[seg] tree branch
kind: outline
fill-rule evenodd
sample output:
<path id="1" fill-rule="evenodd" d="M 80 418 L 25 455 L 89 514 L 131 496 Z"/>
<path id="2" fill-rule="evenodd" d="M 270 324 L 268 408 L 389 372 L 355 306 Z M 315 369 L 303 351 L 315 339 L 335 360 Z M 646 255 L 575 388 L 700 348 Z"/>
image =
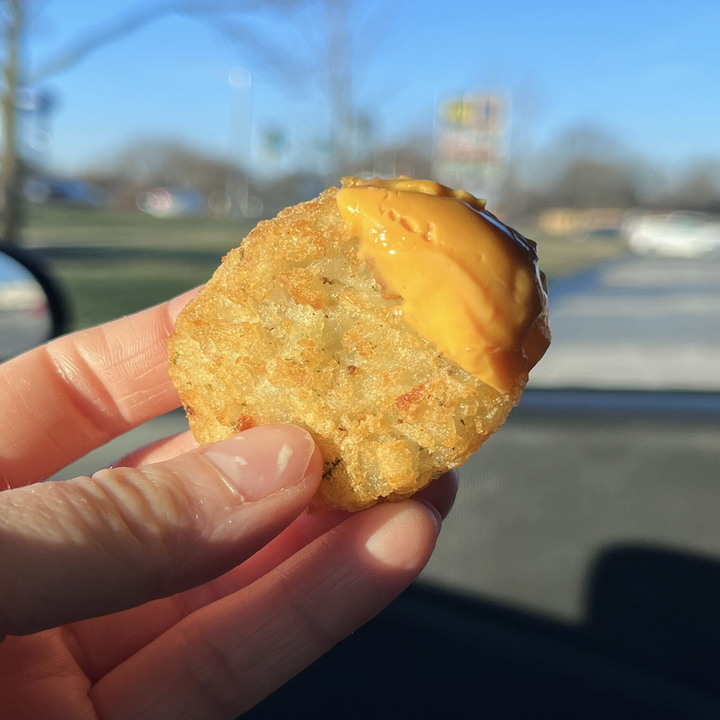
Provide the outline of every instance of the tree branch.
<path id="1" fill-rule="evenodd" d="M 233 44 L 239 46 L 252 57 L 253 61 L 262 65 L 263 69 L 270 72 L 275 78 L 300 90 L 300 86 L 309 79 L 313 79 L 317 73 L 317 68 L 301 59 L 298 55 L 291 52 L 268 36 L 249 24 L 238 20 L 211 23 L 219 34 Z"/>
<path id="2" fill-rule="evenodd" d="M 30 74 L 30 82 L 36 83 L 72 67 L 101 47 L 119 40 L 166 15 L 186 15 L 198 17 L 285 8 L 300 4 L 298 0 L 168 0 L 148 8 L 144 2 L 133 10 L 113 20 L 90 31 L 77 39 L 57 55 L 42 63 L 38 70 Z"/>

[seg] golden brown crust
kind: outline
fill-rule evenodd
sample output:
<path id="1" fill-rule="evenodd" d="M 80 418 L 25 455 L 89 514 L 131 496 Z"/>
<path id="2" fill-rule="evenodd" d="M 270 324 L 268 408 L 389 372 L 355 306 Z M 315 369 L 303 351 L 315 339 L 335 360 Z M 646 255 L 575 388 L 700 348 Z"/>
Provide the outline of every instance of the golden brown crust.
<path id="1" fill-rule="evenodd" d="M 239 248 L 230 252 L 200 295 L 181 314 L 170 342 L 170 374 L 177 387 L 195 437 L 202 443 L 218 441 L 255 424 L 291 422 L 309 429 L 322 451 L 326 466 L 316 505 L 360 510 L 380 500 L 396 501 L 413 493 L 450 468 L 460 465 L 500 426 L 518 400 L 522 387 L 510 394 L 500 394 L 446 358 L 404 323 L 397 299 L 384 299 L 368 267 L 357 258 L 357 245 L 340 216 L 335 203 L 336 188 L 329 189 L 316 200 L 283 210 L 275 219 L 259 223 Z"/>

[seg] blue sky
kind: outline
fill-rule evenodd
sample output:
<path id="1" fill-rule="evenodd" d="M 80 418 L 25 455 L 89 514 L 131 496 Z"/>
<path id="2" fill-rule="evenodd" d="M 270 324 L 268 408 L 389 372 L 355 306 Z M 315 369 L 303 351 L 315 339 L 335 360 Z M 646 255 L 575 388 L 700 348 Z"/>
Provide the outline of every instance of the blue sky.
<path id="1" fill-rule="evenodd" d="M 666 165 L 704 157 L 720 157 L 720 3 L 715 0 L 606 0 L 602 2 L 555 0 L 494 3 L 466 0 L 440 3 L 435 0 L 358 0 L 351 14 L 356 76 L 355 101 L 375 118 L 377 139 L 388 141 L 431 128 L 435 98 L 476 88 L 503 87 L 516 95 L 517 127 L 538 147 L 569 126 L 591 122 L 611 132 L 635 152 Z M 256 140 L 266 128 L 282 128 L 289 134 L 291 152 L 286 162 L 313 162 L 306 148 L 327 133 L 326 99 L 314 81 L 283 83 L 254 55 L 221 39 L 214 28 L 189 17 L 167 16 L 108 46 L 47 81 L 61 99 L 53 124 L 54 146 L 51 159 L 56 168 L 67 171 L 100 165 L 131 140 L 154 138 L 177 139 L 218 154 L 241 156 L 250 152 L 243 142 L 251 125 Z M 53 0 L 35 23 L 28 45 L 30 60 L 35 67 L 80 33 L 138 5 L 137 1 Z M 246 18 L 292 57 L 307 63 L 322 41 L 320 17 L 311 5 L 298 12 L 260 12 Z M 247 91 L 231 90 L 227 80 L 230 69 L 240 63 L 253 71 L 252 105 Z M 254 148 L 253 162 L 264 170 L 283 169 L 276 161 Z"/>

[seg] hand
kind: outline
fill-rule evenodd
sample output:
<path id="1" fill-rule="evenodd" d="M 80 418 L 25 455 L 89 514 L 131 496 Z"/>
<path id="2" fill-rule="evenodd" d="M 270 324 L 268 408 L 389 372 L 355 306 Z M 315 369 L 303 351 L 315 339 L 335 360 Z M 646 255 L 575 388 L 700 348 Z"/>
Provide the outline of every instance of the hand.
<path id="1" fill-rule="evenodd" d="M 382 505 L 352 516 L 339 512 L 303 514 L 320 481 L 323 460 L 307 432 L 291 426 L 259 427 L 214 445 L 199 447 L 187 432 L 143 448 L 113 468 L 63 482 L 39 483 L 71 462 L 127 430 L 180 405 L 166 372 L 166 342 L 177 314 L 191 294 L 110 324 L 62 338 L 0 366 L 0 471 L 0 503 L 0 718 L 41 720 L 232 718 L 248 709 L 382 609 L 415 578 L 431 554 L 441 521 L 454 500 L 456 476 L 447 474 L 424 492 L 424 500 Z"/>

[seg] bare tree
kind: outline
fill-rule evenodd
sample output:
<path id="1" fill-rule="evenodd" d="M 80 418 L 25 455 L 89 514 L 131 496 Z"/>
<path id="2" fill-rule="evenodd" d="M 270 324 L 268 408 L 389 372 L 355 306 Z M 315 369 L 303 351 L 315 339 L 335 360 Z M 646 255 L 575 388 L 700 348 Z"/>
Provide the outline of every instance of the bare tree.
<path id="1" fill-rule="evenodd" d="M 631 207 L 638 202 L 639 190 L 642 186 L 644 167 L 638 158 L 633 156 L 612 134 L 592 124 L 580 124 L 561 133 L 542 153 L 543 158 L 535 183 L 540 191 L 541 202 L 546 205 L 574 208 Z"/>
<path id="2" fill-rule="evenodd" d="M 3 169 L 4 205 L 4 227 L 0 242 L 14 244 L 19 242 L 22 216 L 22 184 L 16 127 L 18 89 L 25 83 L 37 83 L 72 67 L 103 46 L 116 42 L 158 19 L 170 15 L 187 15 L 206 22 L 231 15 L 234 19 L 233 26 L 236 40 L 256 47 L 252 40 L 252 28 L 239 17 L 254 12 L 292 8 L 302 4 L 307 0 L 159 0 L 154 3 L 141 2 L 134 9 L 120 14 L 107 23 L 82 32 L 66 46 L 41 62 L 36 70 L 31 71 L 26 67 L 23 47 L 29 24 L 27 0 L 0 0 L 0 10 L 4 11 L 4 33 L 6 49 L 3 71 L 5 85 L 1 102 L 4 133 Z"/>
<path id="3" fill-rule="evenodd" d="M 188 147 L 178 142 L 161 139 L 156 141 L 138 141 L 125 146 L 110 165 L 112 175 L 128 184 L 136 184 L 145 188 L 152 186 L 190 187 L 206 195 L 223 191 L 225 187 L 226 178 L 229 171 L 242 173 L 246 172 L 224 158 L 212 156 Z"/>
<path id="4" fill-rule="evenodd" d="M 680 183 L 671 194 L 672 204 L 676 209 L 701 210 L 715 212 L 720 211 L 720 162 L 716 160 L 705 160 L 692 163 L 683 174 Z"/>
<path id="5" fill-rule="evenodd" d="M 5 36 L 8 49 L 4 71 L 6 81 L 2 103 L 5 131 L 4 168 L 5 228 L 0 242 L 15 243 L 19 241 L 22 205 L 20 167 L 15 129 L 17 92 L 21 82 L 37 83 L 71 68 L 100 48 L 120 40 L 147 25 L 169 15 L 183 15 L 193 17 L 209 25 L 237 46 L 270 76 L 290 87 L 314 86 L 322 91 L 328 102 L 332 157 L 329 173 L 333 180 L 350 169 L 351 162 L 363 143 L 367 143 L 373 123 L 357 106 L 357 83 L 360 67 L 369 65 L 367 60 L 384 40 L 382 29 L 392 26 L 390 14 L 400 6 L 365 0 L 157 0 L 153 3 L 141 2 L 134 8 L 97 27 L 87 29 L 54 54 L 41 60 L 36 69 L 25 69 L 22 47 L 29 23 L 24 10 L 28 0 L 0 0 L 0 8 L 6 8 Z M 316 13 L 313 31 L 305 33 L 297 47 L 285 47 L 262 31 L 252 18 L 260 13 L 282 11 L 286 22 L 290 11 L 308 7 Z M 364 23 L 354 16 L 352 29 L 350 11 L 359 9 L 365 12 Z M 365 59 L 363 63 L 353 61 L 361 46 Z"/>
<path id="6" fill-rule="evenodd" d="M 287 86 L 319 91 L 327 105 L 329 124 L 328 130 L 331 157 L 327 180 L 335 183 L 342 174 L 349 172 L 370 141 L 375 123 L 372 112 L 359 106 L 359 91 L 374 57 L 380 56 L 379 49 L 394 26 L 393 15 L 409 4 L 398 0 L 391 4 L 377 0 L 309 0 L 306 5 L 310 11 L 310 21 L 299 30 L 297 44 L 291 48 L 279 43 L 275 37 L 264 36 L 258 26 L 249 34 L 246 26 L 231 22 L 215 26 L 231 42 L 240 44 L 245 51 L 251 50 L 263 62 L 264 68 Z"/>

